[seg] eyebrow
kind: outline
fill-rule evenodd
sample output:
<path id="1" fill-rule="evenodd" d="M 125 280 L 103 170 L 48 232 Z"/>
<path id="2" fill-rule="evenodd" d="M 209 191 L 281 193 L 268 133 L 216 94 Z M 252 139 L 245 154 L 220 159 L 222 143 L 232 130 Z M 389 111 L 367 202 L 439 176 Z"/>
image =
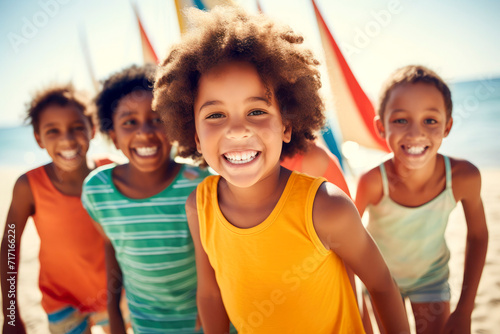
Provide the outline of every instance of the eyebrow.
<path id="1" fill-rule="evenodd" d="M 268 106 L 271 104 L 269 100 L 267 98 L 258 96 L 253 96 L 253 97 L 246 98 L 244 102 L 246 103 L 259 102 L 265 102 Z M 203 108 L 208 107 L 214 105 L 219 105 L 223 104 L 222 101 L 218 100 L 211 100 L 206 102 L 201 106 L 200 106 L 199 110 L 200 112 Z"/>
<path id="2" fill-rule="evenodd" d="M 426 108 L 425 111 L 440 112 L 440 110 L 436 108 Z M 405 109 L 393 109 L 395 110 L 391 110 L 391 112 L 404 112 L 408 110 Z"/>
<path id="3" fill-rule="evenodd" d="M 135 111 L 123 111 L 125 112 L 121 112 L 118 116 L 118 120 L 119 119 L 130 116 L 138 113 Z"/>
<path id="4" fill-rule="evenodd" d="M 40 127 L 40 129 L 43 129 L 56 126 L 60 123 L 54 122 L 50 122 L 52 123 L 47 123 Z M 85 122 L 81 120 L 77 120 L 71 123 L 72 124 L 85 124 Z"/>

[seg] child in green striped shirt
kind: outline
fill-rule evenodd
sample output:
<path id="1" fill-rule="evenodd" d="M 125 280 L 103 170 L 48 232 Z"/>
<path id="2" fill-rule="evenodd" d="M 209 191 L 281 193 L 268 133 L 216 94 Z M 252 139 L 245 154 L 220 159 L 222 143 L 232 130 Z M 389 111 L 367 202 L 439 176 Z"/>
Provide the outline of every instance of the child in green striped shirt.
<path id="1" fill-rule="evenodd" d="M 208 173 L 198 168 L 179 164 L 171 158 L 172 145 L 164 131 L 159 115 L 151 109 L 152 96 L 152 78 L 154 67 L 142 67 L 132 66 L 108 78 L 96 99 L 97 114 L 101 132 L 108 135 L 116 146 L 128 159 L 128 163 L 120 165 L 112 164 L 97 169 L 88 176 L 83 187 L 82 201 L 89 214 L 102 228 L 108 240 L 106 252 L 108 283 L 108 309 L 112 333 L 125 333 L 124 321 L 119 306 L 122 286 L 125 290 L 134 333 L 194 333 L 197 315 L 196 300 L 196 289 L 197 283 L 193 243 L 188 228 L 185 210 L 185 202 L 188 196 Z"/>

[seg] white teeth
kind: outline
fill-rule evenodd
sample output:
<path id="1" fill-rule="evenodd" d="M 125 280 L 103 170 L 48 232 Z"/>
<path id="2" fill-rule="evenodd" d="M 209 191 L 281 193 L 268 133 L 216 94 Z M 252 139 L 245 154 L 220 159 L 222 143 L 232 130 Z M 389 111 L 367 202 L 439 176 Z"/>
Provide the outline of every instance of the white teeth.
<path id="1" fill-rule="evenodd" d="M 413 154 L 417 155 L 423 153 L 425 149 L 425 146 L 409 146 L 407 147 L 407 151 L 409 154 Z"/>
<path id="2" fill-rule="evenodd" d="M 60 151 L 61 156 L 66 159 L 71 159 L 76 157 L 78 151 L 76 149 L 74 150 L 66 150 Z"/>
<path id="3" fill-rule="evenodd" d="M 138 155 L 143 156 L 151 156 L 157 153 L 158 147 L 154 146 L 155 147 L 138 147 L 135 149 Z"/>
<path id="4" fill-rule="evenodd" d="M 256 151 L 245 151 L 243 152 L 233 152 L 225 153 L 224 155 L 226 159 L 230 162 L 234 164 L 242 164 L 247 163 L 253 160 L 257 156 L 258 152 Z"/>

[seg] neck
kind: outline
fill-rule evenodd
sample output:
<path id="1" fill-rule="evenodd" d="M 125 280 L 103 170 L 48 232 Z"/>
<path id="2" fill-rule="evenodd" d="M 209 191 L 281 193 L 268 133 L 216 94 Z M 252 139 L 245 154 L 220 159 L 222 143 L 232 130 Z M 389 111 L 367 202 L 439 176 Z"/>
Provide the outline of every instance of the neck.
<path id="1" fill-rule="evenodd" d="M 226 203 L 230 203 L 232 206 L 250 208 L 248 207 L 259 207 L 274 203 L 273 207 L 279 199 L 287 182 L 290 173 L 278 165 L 277 170 L 255 184 L 249 187 L 242 188 L 233 185 L 229 183 L 224 179 L 221 180 L 219 190 L 219 201 Z"/>
<path id="2" fill-rule="evenodd" d="M 398 163 L 393 157 L 392 162 L 395 173 L 400 180 L 407 185 L 414 185 L 419 187 L 428 182 L 435 174 L 438 158 L 437 160 L 437 156 L 421 168 L 415 169 L 411 169 L 406 167 Z"/>
<path id="3" fill-rule="evenodd" d="M 51 164 L 47 165 L 48 168 L 53 177 L 53 180 L 59 183 L 78 184 L 82 184 L 86 176 L 90 173 L 90 169 L 88 167 L 86 163 L 81 164 L 76 170 L 68 171 L 61 169 L 53 163 L 49 163 Z"/>
<path id="4" fill-rule="evenodd" d="M 126 166 L 124 175 L 130 184 L 135 184 L 141 188 L 148 187 L 155 187 L 163 184 L 169 180 L 174 175 L 173 172 L 179 165 L 173 160 L 168 159 L 162 167 L 150 172 L 146 172 L 136 169 L 133 165 L 129 164 L 125 165 Z"/>

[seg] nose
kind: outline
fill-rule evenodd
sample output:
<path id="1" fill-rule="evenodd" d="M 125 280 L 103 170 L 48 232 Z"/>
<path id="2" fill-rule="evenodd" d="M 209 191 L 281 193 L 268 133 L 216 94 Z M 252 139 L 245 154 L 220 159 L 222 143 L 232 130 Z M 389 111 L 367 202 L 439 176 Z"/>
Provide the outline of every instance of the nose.
<path id="1" fill-rule="evenodd" d="M 227 137 L 231 139 L 241 139 L 248 138 L 250 135 L 250 131 L 248 127 L 246 126 L 245 121 L 240 118 L 234 118 L 229 121 L 227 133 Z"/>
<path id="2" fill-rule="evenodd" d="M 73 132 L 74 131 L 69 130 L 67 131 L 66 131 L 62 134 L 61 139 L 62 141 L 71 142 L 75 141 L 75 136 Z"/>
<path id="3" fill-rule="evenodd" d="M 153 129 L 153 125 L 148 122 L 143 122 L 141 126 L 138 128 L 137 135 L 141 135 L 148 136 L 152 134 L 153 134 L 154 130 Z"/>
<path id="4" fill-rule="evenodd" d="M 422 124 L 421 124 L 417 122 L 411 122 L 408 127 L 407 135 L 412 138 L 420 137 L 424 135 L 423 127 Z"/>

